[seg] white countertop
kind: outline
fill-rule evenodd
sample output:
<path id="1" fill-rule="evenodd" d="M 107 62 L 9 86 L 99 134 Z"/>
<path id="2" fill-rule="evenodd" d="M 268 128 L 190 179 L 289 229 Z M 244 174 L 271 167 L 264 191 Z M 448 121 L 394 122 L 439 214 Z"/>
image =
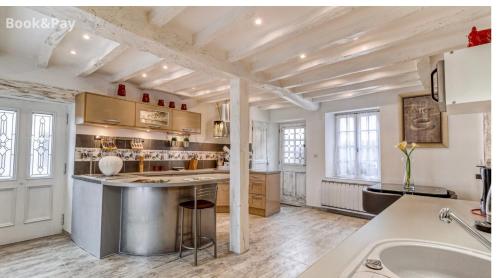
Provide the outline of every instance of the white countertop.
<path id="1" fill-rule="evenodd" d="M 175 187 L 217 183 L 229 181 L 229 174 L 225 173 L 214 173 L 205 174 L 197 173 L 178 175 L 162 175 L 146 176 L 126 174 L 108 177 L 100 175 L 75 175 L 73 178 L 91 182 L 98 183 L 109 186 L 126 187 Z M 146 182 L 138 182 L 138 180 L 142 180 Z"/>
<path id="2" fill-rule="evenodd" d="M 382 240 L 394 238 L 419 239 L 451 244 L 486 252 L 490 252 L 468 233 L 455 223 L 446 224 L 438 219 L 439 212 L 444 206 L 452 209 L 456 215 L 472 226 L 474 221 L 482 219 L 469 213 L 471 209 L 480 207 L 478 202 L 417 196 L 405 195 L 336 247 L 307 269 L 300 277 L 339 277 L 342 272 L 357 255 L 372 243 Z M 486 233 L 481 233 L 490 240 L 491 235 Z"/>

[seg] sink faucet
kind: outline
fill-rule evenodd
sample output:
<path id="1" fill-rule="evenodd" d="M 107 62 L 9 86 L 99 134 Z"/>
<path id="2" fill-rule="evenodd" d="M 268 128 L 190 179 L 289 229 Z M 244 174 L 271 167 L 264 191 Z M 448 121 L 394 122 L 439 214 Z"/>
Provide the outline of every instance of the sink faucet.
<path id="1" fill-rule="evenodd" d="M 491 250 L 491 241 L 484 237 L 484 236 L 467 224 L 465 222 L 452 212 L 450 208 L 442 208 L 440 211 L 439 215 L 439 219 L 444 222 L 446 223 L 450 223 L 454 220 L 464 229 L 475 238 L 482 244 L 490 250 Z"/>

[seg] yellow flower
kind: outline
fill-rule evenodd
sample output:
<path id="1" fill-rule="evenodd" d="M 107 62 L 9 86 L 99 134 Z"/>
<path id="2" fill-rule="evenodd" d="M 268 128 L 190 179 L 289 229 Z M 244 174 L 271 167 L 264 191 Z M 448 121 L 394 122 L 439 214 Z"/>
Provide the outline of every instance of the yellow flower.
<path id="1" fill-rule="evenodd" d="M 407 142 L 405 141 L 403 141 L 401 142 L 395 146 L 397 148 L 401 150 L 402 151 L 404 151 L 405 150 L 407 146 Z"/>

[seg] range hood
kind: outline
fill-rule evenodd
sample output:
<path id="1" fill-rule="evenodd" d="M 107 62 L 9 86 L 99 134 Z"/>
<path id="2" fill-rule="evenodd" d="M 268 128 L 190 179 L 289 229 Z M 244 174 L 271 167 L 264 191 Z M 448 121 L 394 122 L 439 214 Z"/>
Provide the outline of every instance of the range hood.
<path id="1" fill-rule="evenodd" d="M 221 138 L 228 137 L 229 135 L 230 112 L 230 107 L 228 102 L 224 103 L 217 103 L 216 106 L 217 111 L 219 118 L 219 120 L 214 121 L 213 132 L 213 136 L 217 138 Z"/>

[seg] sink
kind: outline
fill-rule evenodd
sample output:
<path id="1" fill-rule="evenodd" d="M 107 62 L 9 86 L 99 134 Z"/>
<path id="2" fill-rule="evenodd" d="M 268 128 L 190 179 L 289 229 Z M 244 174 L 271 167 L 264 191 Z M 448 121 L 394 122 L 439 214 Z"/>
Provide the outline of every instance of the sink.
<path id="1" fill-rule="evenodd" d="M 369 277 L 395 277 L 422 278 L 426 277 L 447 278 L 476 278 L 491 277 L 491 255 L 488 253 L 462 247 L 435 242 L 404 239 L 392 239 L 378 242 L 364 250 L 344 271 L 341 277 L 354 277 L 358 278 Z M 367 265 L 367 259 L 371 264 Z"/>

